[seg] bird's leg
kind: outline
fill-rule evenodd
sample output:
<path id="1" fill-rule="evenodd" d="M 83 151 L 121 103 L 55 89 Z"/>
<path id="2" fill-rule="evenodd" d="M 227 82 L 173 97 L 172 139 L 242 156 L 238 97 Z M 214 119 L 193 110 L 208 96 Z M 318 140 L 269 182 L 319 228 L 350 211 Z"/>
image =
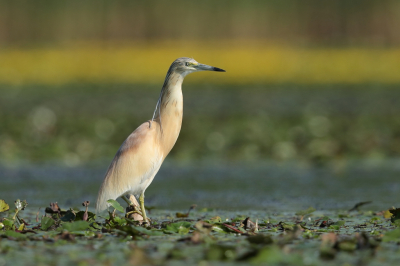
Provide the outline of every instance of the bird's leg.
<path id="1" fill-rule="evenodd" d="M 125 196 L 120 197 L 128 204 L 128 206 L 132 205 L 132 202 L 126 197 L 128 196 L 123 195 Z"/>
<path id="2" fill-rule="evenodd" d="M 143 221 L 144 223 L 148 223 L 148 219 L 146 215 L 144 204 L 144 193 L 142 193 L 139 198 L 140 206 L 143 217 Z"/>

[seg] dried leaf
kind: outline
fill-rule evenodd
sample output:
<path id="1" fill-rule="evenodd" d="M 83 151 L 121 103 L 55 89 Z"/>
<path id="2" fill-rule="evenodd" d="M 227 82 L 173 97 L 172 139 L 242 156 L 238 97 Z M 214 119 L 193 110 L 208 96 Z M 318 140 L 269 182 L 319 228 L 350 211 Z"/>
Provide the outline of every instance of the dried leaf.
<path id="1" fill-rule="evenodd" d="M 26 229 L 26 225 L 23 223 L 18 227 L 18 231 L 24 231 Z"/>
<path id="2" fill-rule="evenodd" d="M 246 231 L 242 231 L 238 228 L 236 228 L 230 225 L 224 223 L 223 225 L 222 223 L 222 225 L 231 230 L 237 233 L 241 234 L 245 234 L 247 233 Z"/>
<path id="3" fill-rule="evenodd" d="M 60 213 L 60 207 L 59 207 L 57 202 L 53 203 L 50 203 L 50 209 L 51 209 L 53 213 Z"/>
<path id="4" fill-rule="evenodd" d="M 0 199 L 0 213 L 9 210 L 9 206 L 4 200 Z"/>
<path id="5" fill-rule="evenodd" d="M 69 241 L 75 241 L 75 237 L 74 235 L 69 233 L 70 232 L 62 232 L 58 237 L 58 238 Z"/>
<path id="6" fill-rule="evenodd" d="M 391 210 L 387 210 L 383 212 L 383 215 L 385 219 L 388 219 L 392 217 L 394 215 L 389 211 Z"/>
<path id="7" fill-rule="evenodd" d="M 258 222 L 255 223 L 251 221 L 249 217 L 246 218 L 246 219 L 241 222 L 241 226 L 242 224 L 245 230 L 249 230 L 253 232 L 257 232 L 258 230 Z"/>
<path id="8" fill-rule="evenodd" d="M 85 207 L 86 207 L 85 211 L 82 218 L 83 221 L 87 221 L 88 219 L 88 207 L 90 203 L 90 201 L 85 201 L 81 204 Z"/>

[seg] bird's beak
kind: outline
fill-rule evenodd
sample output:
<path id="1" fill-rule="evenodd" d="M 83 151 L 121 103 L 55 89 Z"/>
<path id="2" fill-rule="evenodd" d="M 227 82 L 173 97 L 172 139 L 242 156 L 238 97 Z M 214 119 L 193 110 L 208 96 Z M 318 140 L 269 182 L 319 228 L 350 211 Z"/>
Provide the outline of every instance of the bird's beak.
<path id="1" fill-rule="evenodd" d="M 220 68 L 215 67 L 206 65 L 204 64 L 200 64 L 200 62 L 197 66 L 196 64 L 196 68 L 199 70 L 215 71 L 222 72 L 226 72 L 226 71 Z"/>

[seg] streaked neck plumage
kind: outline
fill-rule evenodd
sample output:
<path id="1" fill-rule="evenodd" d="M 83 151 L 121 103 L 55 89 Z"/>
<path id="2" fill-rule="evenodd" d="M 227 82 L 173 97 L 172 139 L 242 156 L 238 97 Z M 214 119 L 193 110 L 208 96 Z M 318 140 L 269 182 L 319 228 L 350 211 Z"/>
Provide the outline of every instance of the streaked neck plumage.
<path id="1" fill-rule="evenodd" d="M 181 88 L 185 73 L 180 73 L 170 70 L 167 74 L 153 117 L 153 122 L 159 123 L 160 136 L 163 140 L 160 142 L 162 143 L 164 156 L 167 155 L 174 145 L 178 137 L 181 128 L 183 111 L 183 97 Z"/>

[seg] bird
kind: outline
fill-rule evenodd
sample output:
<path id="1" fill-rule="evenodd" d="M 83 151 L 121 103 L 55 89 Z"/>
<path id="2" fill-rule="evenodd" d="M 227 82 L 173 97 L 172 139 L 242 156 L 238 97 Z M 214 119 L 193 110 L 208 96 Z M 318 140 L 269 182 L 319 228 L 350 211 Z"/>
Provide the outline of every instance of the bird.
<path id="1" fill-rule="evenodd" d="M 175 60 L 170 66 L 160 93 L 152 119 L 143 123 L 127 137 L 118 150 L 107 170 L 103 181 L 99 190 L 96 205 L 96 212 L 99 213 L 106 210 L 109 206 L 108 200 L 111 199 L 115 200 L 120 197 L 127 202 L 128 205 L 134 206 L 135 212 L 142 216 L 144 224 L 150 222 L 146 214 L 144 204 L 144 193 L 153 180 L 160 168 L 163 162 L 177 141 L 181 129 L 183 112 L 183 105 L 182 82 L 187 75 L 194 72 L 203 71 L 208 71 L 227 72 L 223 69 L 199 63 L 194 59 L 186 57 L 182 57 Z M 139 198 L 140 206 L 136 199 Z"/>

